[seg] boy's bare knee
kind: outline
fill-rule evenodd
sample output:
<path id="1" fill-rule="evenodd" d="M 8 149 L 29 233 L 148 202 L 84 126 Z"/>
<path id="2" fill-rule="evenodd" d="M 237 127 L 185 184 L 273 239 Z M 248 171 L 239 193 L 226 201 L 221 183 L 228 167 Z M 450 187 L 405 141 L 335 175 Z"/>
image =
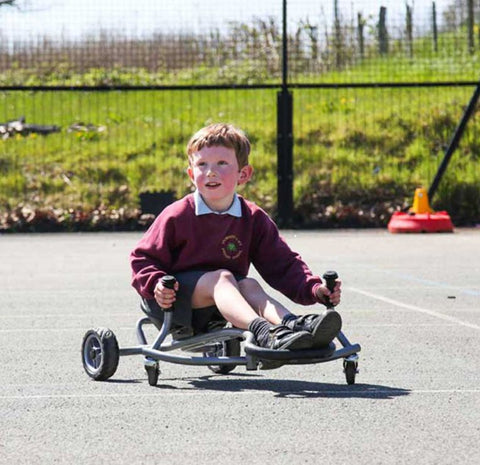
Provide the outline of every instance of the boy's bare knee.
<path id="1" fill-rule="evenodd" d="M 246 278 L 238 282 L 239 288 L 240 290 L 243 295 L 248 294 L 254 293 L 255 292 L 262 291 L 262 287 L 261 286 L 257 280 L 253 278 Z"/>
<path id="2" fill-rule="evenodd" d="M 201 280 L 204 282 L 209 284 L 212 288 L 220 282 L 222 281 L 234 279 L 233 274 L 229 271 L 225 269 L 220 269 L 215 271 L 207 272 L 201 276 Z"/>
<path id="3" fill-rule="evenodd" d="M 229 282 L 235 281 L 233 274 L 229 271 L 224 269 L 221 269 L 204 273 L 198 281 L 192 296 L 192 304 L 193 308 L 210 306 L 215 304 L 214 295 L 219 286 L 222 286 Z"/>
<path id="4" fill-rule="evenodd" d="M 213 297 L 214 290 L 218 288 L 218 285 L 222 287 L 227 284 L 232 284 L 236 286 L 236 280 L 233 274 L 228 270 L 224 269 L 221 269 L 206 273 L 199 279 L 200 287 L 205 290 L 209 289 L 208 290 Z"/>
<path id="5" fill-rule="evenodd" d="M 228 270 L 224 269 L 220 269 L 215 272 L 217 275 L 217 281 L 220 282 L 224 280 L 230 281 L 236 281 L 234 276 L 232 272 Z"/>

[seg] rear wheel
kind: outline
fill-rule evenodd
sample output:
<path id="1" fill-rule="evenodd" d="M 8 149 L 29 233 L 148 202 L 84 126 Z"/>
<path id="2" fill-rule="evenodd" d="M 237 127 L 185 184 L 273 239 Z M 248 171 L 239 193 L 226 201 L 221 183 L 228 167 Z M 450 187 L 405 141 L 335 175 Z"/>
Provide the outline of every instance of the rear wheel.
<path id="1" fill-rule="evenodd" d="M 117 340 L 115 335 L 109 328 L 95 328 L 86 332 L 83 338 L 82 345 L 82 361 L 86 374 L 95 380 L 101 381 L 110 378 L 115 372 L 118 366 L 119 358 L 119 349 Z"/>
<path id="2" fill-rule="evenodd" d="M 215 357 L 219 357 L 223 356 L 227 357 L 232 356 L 239 356 L 241 351 L 241 343 L 240 339 L 230 339 L 230 340 L 219 342 L 215 344 L 215 348 L 207 352 L 203 352 L 205 356 Z M 209 364 L 208 368 L 213 372 L 219 374 L 228 374 L 236 368 L 236 365 L 216 365 L 210 366 Z"/>

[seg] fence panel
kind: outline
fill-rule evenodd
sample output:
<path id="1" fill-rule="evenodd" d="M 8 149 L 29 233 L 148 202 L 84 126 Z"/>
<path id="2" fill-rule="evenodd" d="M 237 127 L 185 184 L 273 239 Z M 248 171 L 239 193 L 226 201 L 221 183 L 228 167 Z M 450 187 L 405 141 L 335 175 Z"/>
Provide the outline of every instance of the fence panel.
<path id="1" fill-rule="evenodd" d="M 185 147 L 190 136 L 202 126 L 218 120 L 230 121 L 244 129 L 253 141 L 252 163 L 256 166 L 255 182 L 246 188 L 256 198 L 272 206 L 275 200 L 275 194 L 265 189 L 265 185 L 274 183 L 276 162 L 275 153 L 275 90 L 205 90 L 201 92 L 193 90 L 178 90 L 73 92 L 69 91 L 48 91 L 28 93 L 20 91 L 4 93 L 4 114 L 25 115 L 33 122 L 40 124 L 57 124 L 62 130 L 44 137 L 33 134 L 26 136 L 16 135 L 2 142 L 0 155 L 2 174 L 0 185 L 0 200 L 2 205 L 13 208 L 18 201 L 33 207 L 80 208 L 87 210 L 102 208 L 137 208 L 140 191 L 173 190 L 178 197 L 191 190 L 191 184 L 186 174 L 187 161 Z"/>
<path id="2" fill-rule="evenodd" d="M 416 187 L 423 186 L 427 188 L 433 180 L 465 107 L 473 92 L 472 87 L 422 88 L 396 88 L 324 89 L 294 89 L 295 113 L 295 198 L 302 217 L 310 223 L 345 225 L 384 225 L 396 208 L 409 206 Z M 479 149 L 478 140 L 479 124 L 469 126 L 433 201 L 433 205 L 442 208 L 453 207 L 450 214 L 457 222 L 464 223 L 469 215 L 479 218 L 480 211 L 478 199 L 474 194 L 480 184 Z"/>
<path id="3" fill-rule="evenodd" d="M 180 0 L 172 3 L 141 0 L 129 13 L 115 0 L 83 4 L 68 2 L 42 10 L 28 10 L 30 2 L 18 1 L 19 9 L 0 6 L 3 25 L 0 36 L 0 124 L 25 116 L 26 124 L 55 125 L 60 129 L 46 136 L 31 132 L 0 129 L 0 229 L 19 228 L 37 211 L 47 211 L 52 222 L 59 216 L 75 224 L 74 210 L 91 219 L 92 212 L 126 212 L 133 217 L 138 213 L 140 192 L 170 190 L 178 197 L 192 189 L 186 175 L 185 145 L 190 135 L 209 121 L 229 121 L 242 127 L 252 139 L 255 178 L 243 191 L 273 214 L 277 208 L 277 93 L 283 84 L 293 95 L 294 212 L 295 225 L 384 225 L 393 209 L 406 205 L 418 184 L 429 185 L 478 78 L 480 1 L 453 0 L 411 2 L 360 0 L 286 0 L 287 38 L 282 37 L 283 0 L 254 1 Z M 474 116 L 437 194 L 434 206 L 449 209 L 456 224 L 480 223 L 479 123 Z M 287 80 L 282 82 L 282 45 L 288 45 Z"/>

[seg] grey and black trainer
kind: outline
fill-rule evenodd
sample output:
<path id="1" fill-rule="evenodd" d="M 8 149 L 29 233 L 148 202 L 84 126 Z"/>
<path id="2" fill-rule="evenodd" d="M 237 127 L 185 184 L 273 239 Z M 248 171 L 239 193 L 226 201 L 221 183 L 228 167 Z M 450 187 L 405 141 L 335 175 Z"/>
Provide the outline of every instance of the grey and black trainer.
<path id="1" fill-rule="evenodd" d="M 295 331 L 284 325 L 277 325 L 270 328 L 268 340 L 264 346 L 266 348 L 277 350 L 300 350 L 310 348 L 312 347 L 313 339 L 312 334 L 305 330 Z"/>
<path id="2" fill-rule="evenodd" d="M 308 349 L 312 347 L 313 339 L 312 334 L 306 331 L 294 331 L 284 325 L 277 325 L 270 328 L 268 339 L 261 347 L 277 350 L 297 350 Z M 285 362 L 277 360 L 265 360 L 261 360 L 260 368 L 263 370 L 273 369 L 282 366 Z"/>
<path id="3" fill-rule="evenodd" d="M 300 316 L 287 322 L 286 325 L 293 331 L 297 332 L 307 331 L 312 335 L 313 341 L 312 348 L 320 348 L 327 347 L 337 335 L 341 329 L 342 325 L 342 320 L 340 314 L 336 311 L 332 309 L 327 309 L 321 314 L 311 314 Z"/>

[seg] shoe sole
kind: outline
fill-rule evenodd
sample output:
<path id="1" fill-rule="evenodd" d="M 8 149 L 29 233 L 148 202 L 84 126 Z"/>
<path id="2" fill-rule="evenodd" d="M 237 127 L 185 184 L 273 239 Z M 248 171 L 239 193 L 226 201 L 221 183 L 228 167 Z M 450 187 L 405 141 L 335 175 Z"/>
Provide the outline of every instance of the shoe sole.
<path id="1" fill-rule="evenodd" d="M 311 334 L 313 338 L 313 348 L 317 348 L 324 347 L 328 346 L 338 334 L 341 329 L 342 325 L 342 320 L 340 314 L 334 310 L 327 310 L 325 315 L 316 325 L 313 329 Z"/>
<path id="2" fill-rule="evenodd" d="M 285 363 L 281 361 L 267 360 L 264 359 L 259 361 L 259 369 L 263 371 L 264 370 L 272 370 L 278 368 L 279 368 L 285 364 Z"/>
<path id="3" fill-rule="evenodd" d="M 303 331 L 301 332 L 295 333 L 295 337 L 291 337 L 288 341 L 273 350 L 297 350 L 308 349 L 312 348 L 313 338 L 309 332 Z M 264 360 L 266 359 L 260 361 L 260 370 L 269 370 L 281 367 L 285 364 L 285 361 L 273 360 Z"/>

